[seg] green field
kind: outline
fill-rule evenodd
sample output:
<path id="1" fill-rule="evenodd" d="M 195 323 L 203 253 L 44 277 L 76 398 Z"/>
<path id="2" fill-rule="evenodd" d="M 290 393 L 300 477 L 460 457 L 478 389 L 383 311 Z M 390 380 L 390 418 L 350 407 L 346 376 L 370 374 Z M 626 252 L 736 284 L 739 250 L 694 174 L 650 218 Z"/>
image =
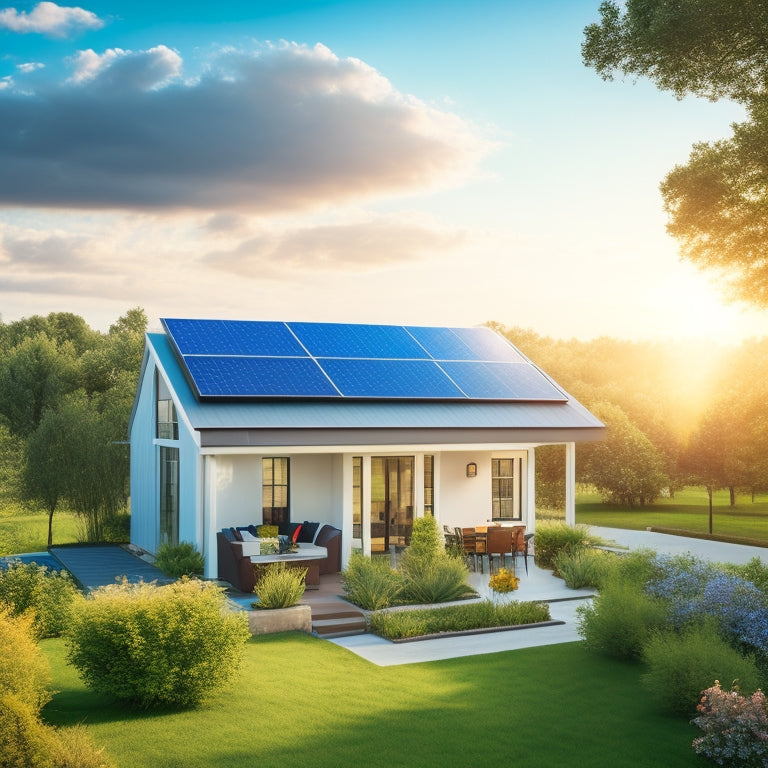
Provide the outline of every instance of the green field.
<path id="1" fill-rule="evenodd" d="M 327 641 L 294 633 L 250 640 L 246 647 L 245 663 L 236 683 L 196 711 L 130 712 L 85 688 L 72 668 L 63 664 L 64 644 L 58 639 L 41 643 L 53 666 L 55 697 L 42 713 L 51 725 L 86 724 L 95 744 L 103 746 L 118 768 L 357 768 L 469 768 L 520 763 L 528 768 L 651 768 L 702 765 L 690 746 L 698 731 L 685 720 L 665 716 L 639 685 L 642 667 L 589 654 L 579 642 L 436 662 L 380 668 Z"/>
<path id="2" fill-rule="evenodd" d="M 30 511 L 18 505 L 0 507 L 0 556 L 19 553 L 44 551 L 47 547 L 48 523 L 47 513 L 40 511 Z M 78 541 L 79 522 L 75 514 L 67 511 L 55 512 L 53 520 L 53 544 L 64 544 Z"/>
<path id="3" fill-rule="evenodd" d="M 582 493 L 576 498 L 576 521 L 581 524 L 632 529 L 644 529 L 649 526 L 665 528 L 674 528 L 699 533 L 707 533 L 709 513 L 707 492 L 704 488 L 687 488 L 675 494 L 675 498 L 658 499 L 654 504 L 629 510 L 602 503 L 598 494 Z M 751 496 L 738 495 L 734 507 L 729 507 L 729 495 L 727 491 L 717 491 L 713 496 L 713 534 L 728 537 L 738 537 L 768 542 L 768 494 L 757 494 L 753 503 Z"/>

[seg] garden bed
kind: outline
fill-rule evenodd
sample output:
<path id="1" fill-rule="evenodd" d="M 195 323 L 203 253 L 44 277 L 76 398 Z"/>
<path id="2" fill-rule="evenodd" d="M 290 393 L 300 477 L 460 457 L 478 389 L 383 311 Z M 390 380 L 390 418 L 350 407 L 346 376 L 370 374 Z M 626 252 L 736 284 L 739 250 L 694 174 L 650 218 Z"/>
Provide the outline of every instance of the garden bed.
<path id="1" fill-rule="evenodd" d="M 561 620 L 550 620 L 524 624 L 480 628 L 464 630 L 447 631 L 409 637 L 390 639 L 392 643 L 399 643 L 416 642 L 426 640 L 492 633 L 541 627 L 563 625 L 566 623 Z"/>

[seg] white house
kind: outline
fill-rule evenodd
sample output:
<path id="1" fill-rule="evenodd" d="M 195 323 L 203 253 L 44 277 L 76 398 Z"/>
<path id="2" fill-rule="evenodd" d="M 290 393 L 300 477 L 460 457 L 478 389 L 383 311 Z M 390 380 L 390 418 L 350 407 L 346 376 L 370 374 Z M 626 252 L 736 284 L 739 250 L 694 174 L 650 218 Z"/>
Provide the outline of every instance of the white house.
<path id="1" fill-rule="evenodd" d="M 474 526 L 492 521 L 521 523 L 532 531 L 535 524 L 534 448 L 547 444 L 566 445 L 566 520 L 574 522 L 575 442 L 603 439 L 605 426 L 502 336 L 486 328 L 449 328 L 171 319 L 163 321 L 164 333 L 147 333 L 141 376 L 130 422 L 132 542 L 153 553 L 164 542 L 192 541 L 205 555 L 207 577 L 217 575 L 216 532 L 224 528 L 267 522 L 312 521 L 334 525 L 342 530 L 342 564 L 356 548 L 368 554 L 408 543 L 413 519 L 431 513 L 442 526 Z"/>

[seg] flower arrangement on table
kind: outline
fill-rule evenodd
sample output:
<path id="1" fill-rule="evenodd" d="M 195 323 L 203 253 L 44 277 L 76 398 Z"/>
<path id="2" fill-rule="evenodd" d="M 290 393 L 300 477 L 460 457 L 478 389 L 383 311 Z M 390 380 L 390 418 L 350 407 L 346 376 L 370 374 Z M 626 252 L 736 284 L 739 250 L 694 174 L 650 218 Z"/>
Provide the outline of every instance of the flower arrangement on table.
<path id="1" fill-rule="evenodd" d="M 491 575 L 488 585 L 494 593 L 494 597 L 497 595 L 505 595 L 518 589 L 520 580 L 514 573 L 503 567 L 501 567 L 497 573 Z"/>

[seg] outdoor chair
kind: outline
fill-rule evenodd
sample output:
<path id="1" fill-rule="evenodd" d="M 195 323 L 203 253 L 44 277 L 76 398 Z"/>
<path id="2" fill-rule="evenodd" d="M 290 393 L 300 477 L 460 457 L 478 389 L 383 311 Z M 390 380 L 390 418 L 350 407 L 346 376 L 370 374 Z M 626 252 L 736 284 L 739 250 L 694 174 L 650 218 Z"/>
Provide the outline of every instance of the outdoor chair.
<path id="1" fill-rule="evenodd" d="M 533 538 L 533 534 L 525 534 L 525 526 L 514 526 L 511 530 L 513 534 L 513 545 L 512 547 L 513 561 L 518 553 L 523 554 L 525 566 L 526 576 L 528 573 L 528 566 L 527 562 L 529 541 Z"/>
<path id="2" fill-rule="evenodd" d="M 514 564 L 514 554 L 513 547 L 514 537 L 513 528 L 497 526 L 489 526 L 487 530 L 487 537 L 486 546 L 489 562 L 489 570 L 492 575 L 493 571 L 493 561 L 495 556 L 498 556 L 500 568 L 504 566 L 506 557 L 511 554 Z"/>
<path id="3" fill-rule="evenodd" d="M 472 558 L 473 565 L 473 569 L 477 570 L 478 558 L 480 565 L 480 572 L 483 573 L 483 557 L 486 553 L 486 543 L 485 534 L 478 534 L 474 528 L 461 528 L 462 544 L 463 550 L 467 558 Z"/>

